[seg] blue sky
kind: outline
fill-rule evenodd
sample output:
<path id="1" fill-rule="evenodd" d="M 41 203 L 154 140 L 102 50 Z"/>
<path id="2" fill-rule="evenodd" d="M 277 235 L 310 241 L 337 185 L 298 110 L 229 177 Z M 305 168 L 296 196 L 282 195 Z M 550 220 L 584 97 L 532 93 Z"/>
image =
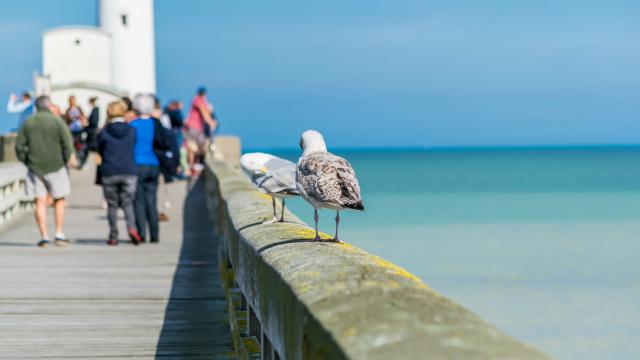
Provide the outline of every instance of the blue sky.
<path id="1" fill-rule="evenodd" d="M 376 1 L 326 0 L 321 2 L 269 1 L 156 0 L 156 43 L 158 91 L 163 100 L 176 97 L 188 102 L 197 84 L 208 86 L 222 124 L 221 132 L 241 135 L 246 148 L 297 147 L 299 133 L 312 127 L 323 132 L 330 147 L 467 146 L 609 144 L 637 144 L 640 139 L 640 1 L 515 1 L 511 0 Z M 76 24 L 95 25 L 97 3 L 87 0 L 37 0 L 26 2 L 6 2 L 0 15 L 0 47 L 6 50 L 0 60 L 0 95 L 30 87 L 32 71 L 41 69 L 41 32 L 49 27 Z M 8 115 L 2 115 L 3 124 L 14 120 Z"/>

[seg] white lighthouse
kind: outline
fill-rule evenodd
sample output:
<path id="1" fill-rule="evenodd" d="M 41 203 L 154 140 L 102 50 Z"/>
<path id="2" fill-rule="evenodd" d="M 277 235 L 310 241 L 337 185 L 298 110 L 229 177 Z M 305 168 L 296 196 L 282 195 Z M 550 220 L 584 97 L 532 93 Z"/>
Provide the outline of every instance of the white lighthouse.
<path id="1" fill-rule="evenodd" d="M 51 29 L 43 33 L 43 68 L 42 75 L 35 78 L 35 88 L 37 93 L 50 95 L 54 103 L 65 109 L 69 95 L 75 95 L 79 105 L 88 110 L 88 98 L 98 96 L 98 105 L 103 113 L 108 103 L 124 95 L 132 97 L 138 93 L 156 93 L 154 21 L 153 0 L 99 0 L 99 26 L 68 26 Z"/>
<path id="2" fill-rule="evenodd" d="M 103 31 L 111 35 L 112 83 L 120 88 L 125 89 L 131 94 L 140 93 L 156 93 L 155 66 L 154 21 L 153 0 L 100 0 L 100 26 Z"/>

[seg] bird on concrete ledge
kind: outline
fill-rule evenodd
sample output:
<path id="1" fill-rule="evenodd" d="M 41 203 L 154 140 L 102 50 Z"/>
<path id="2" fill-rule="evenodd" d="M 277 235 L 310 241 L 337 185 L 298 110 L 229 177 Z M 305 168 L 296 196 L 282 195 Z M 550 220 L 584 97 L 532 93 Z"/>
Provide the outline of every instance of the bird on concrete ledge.
<path id="1" fill-rule="evenodd" d="M 248 153 L 241 156 L 240 161 L 241 168 L 250 178 L 253 184 L 262 192 L 271 195 L 272 199 L 273 213 L 273 219 L 263 223 L 268 224 L 278 222 L 284 222 L 285 202 L 285 197 L 296 196 L 300 195 L 295 183 L 296 164 L 290 161 L 275 156 L 270 154 L 255 152 L 257 153 Z M 276 210 L 276 202 L 275 198 L 281 198 L 282 210 L 280 219 L 278 221 Z"/>
<path id="2" fill-rule="evenodd" d="M 302 134 L 300 143 L 303 153 L 298 162 L 296 176 L 296 185 L 301 195 L 314 209 L 315 231 L 315 240 L 319 242 L 318 223 L 318 208 L 324 208 L 336 210 L 336 228 L 334 241 L 339 242 L 338 233 L 340 218 L 339 211 L 345 209 L 364 210 L 358 181 L 352 167 L 347 160 L 328 152 L 323 136 L 315 130 L 308 130 Z"/>

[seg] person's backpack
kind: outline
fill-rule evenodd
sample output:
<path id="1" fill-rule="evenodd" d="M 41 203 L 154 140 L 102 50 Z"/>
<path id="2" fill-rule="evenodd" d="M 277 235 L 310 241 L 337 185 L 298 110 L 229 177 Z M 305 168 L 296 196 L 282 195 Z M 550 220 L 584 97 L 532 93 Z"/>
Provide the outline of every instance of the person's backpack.
<path id="1" fill-rule="evenodd" d="M 159 161 L 160 165 L 160 170 L 165 178 L 165 182 L 171 182 L 176 175 L 177 177 L 179 162 L 179 150 L 175 134 L 170 130 L 164 127 L 159 120 L 154 118 L 154 129 L 153 150 Z"/>
<path id="2" fill-rule="evenodd" d="M 215 112 L 211 114 L 211 115 L 213 119 L 216 123 L 216 127 L 212 130 L 210 126 L 207 122 L 204 122 L 204 132 L 206 136 L 212 140 L 217 133 L 219 129 L 220 125 L 220 123 L 217 117 Z"/>

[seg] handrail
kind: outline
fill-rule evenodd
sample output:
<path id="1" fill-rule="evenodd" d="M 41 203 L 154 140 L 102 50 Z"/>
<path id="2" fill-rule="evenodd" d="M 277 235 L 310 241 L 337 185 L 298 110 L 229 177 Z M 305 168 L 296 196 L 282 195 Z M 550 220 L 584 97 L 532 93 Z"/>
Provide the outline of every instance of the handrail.
<path id="1" fill-rule="evenodd" d="M 17 161 L 17 159 L 14 148 L 15 148 L 15 142 L 17 137 L 17 133 L 7 133 L 0 136 L 0 162 L 6 162 Z"/>
<path id="2" fill-rule="evenodd" d="M 287 212 L 287 222 L 265 225 L 260 224 L 272 213 L 270 197 L 258 192 L 239 171 L 220 161 L 210 161 L 205 172 L 209 203 L 216 217 L 217 230 L 224 239 L 220 252 L 223 276 L 226 280 L 232 330 L 240 359 L 249 357 L 246 338 L 253 337 L 259 345 L 263 359 L 364 359 L 547 359 L 545 355 L 505 335 L 466 309 L 432 290 L 419 279 L 398 266 L 346 243 L 313 242 L 314 232 L 294 215 Z"/>
<path id="3" fill-rule="evenodd" d="M 21 164 L 16 162 L 0 162 L 0 225 L 5 223 L 13 217 L 30 208 L 33 204 L 30 200 L 25 198 L 25 182 L 27 171 L 25 167 Z"/>

